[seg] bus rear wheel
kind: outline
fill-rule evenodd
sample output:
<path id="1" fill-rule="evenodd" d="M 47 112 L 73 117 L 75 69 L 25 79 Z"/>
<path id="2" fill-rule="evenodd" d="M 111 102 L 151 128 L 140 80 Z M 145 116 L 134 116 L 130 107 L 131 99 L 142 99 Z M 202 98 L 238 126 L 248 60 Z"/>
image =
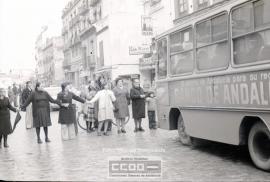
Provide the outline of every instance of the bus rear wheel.
<path id="1" fill-rule="evenodd" d="M 251 129 L 248 139 L 248 147 L 251 158 L 254 163 L 258 168 L 268 171 L 270 171 L 270 133 L 267 127 L 263 123 L 259 122 L 260 123 L 256 123 Z"/>
<path id="2" fill-rule="evenodd" d="M 185 128 L 183 119 L 181 115 L 181 113 L 178 118 L 178 132 L 180 140 L 180 142 L 184 145 L 192 145 L 191 137 L 185 132 Z"/>

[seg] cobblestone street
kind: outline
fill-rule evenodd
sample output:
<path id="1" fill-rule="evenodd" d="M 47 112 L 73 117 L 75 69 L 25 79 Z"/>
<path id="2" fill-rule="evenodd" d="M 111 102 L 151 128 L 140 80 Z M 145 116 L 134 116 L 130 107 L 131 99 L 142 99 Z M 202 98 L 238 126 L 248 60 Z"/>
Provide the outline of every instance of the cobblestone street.
<path id="1" fill-rule="evenodd" d="M 115 126 L 110 136 L 99 137 L 94 133 L 87 133 L 83 130 L 79 129 L 79 136 L 74 140 L 62 142 L 60 128 L 57 122 L 58 112 L 52 112 L 52 118 L 53 126 L 49 128 L 49 134 L 52 142 L 38 145 L 36 141 L 35 129 L 26 130 L 24 120 L 21 120 L 14 134 L 10 135 L 9 140 L 10 148 L 6 149 L 4 148 L 0 149 L 0 179 L 5 180 L 50 180 L 95 181 L 146 180 L 179 181 L 245 181 L 263 181 L 270 180 L 270 174 L 257 169 L 253 165 L 245 148 L 239 148 L 227 145 L 212 143 L 207 147 L 201 147 L 193 148 L 182 146 L 179 142 L 176 131 L 154 130 L 148 130 L 146 121 L 143 127 L 147 130 L 143 133 L 133 133 L 133 121 L 128 122 L 127 134 L 118 135 Z M 108 178 L 108 157 L 112 156 L 154 156 L 161 157 L 162 161 L 162 178 Z M 42 139 L 44 139 L 42 130 Z M 22 116 L 24 119 L 24 112 Z"/>

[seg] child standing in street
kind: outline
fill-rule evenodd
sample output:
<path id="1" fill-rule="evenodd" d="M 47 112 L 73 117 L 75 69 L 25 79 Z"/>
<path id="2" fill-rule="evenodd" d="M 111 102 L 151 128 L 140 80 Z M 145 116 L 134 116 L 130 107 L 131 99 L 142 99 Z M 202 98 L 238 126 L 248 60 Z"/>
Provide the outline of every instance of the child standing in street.
<path id="1" fill-rule="evenodd" d="M 147 106 L 148 113 L 149 125 L 149 129 L 157 129 L 156 115 L 155 117 L 156 113 L 155 111 L 156 109 L 156 98 L 153 92 L 150 92 L 149 95 L 150 96 L 146 98 Z"/>

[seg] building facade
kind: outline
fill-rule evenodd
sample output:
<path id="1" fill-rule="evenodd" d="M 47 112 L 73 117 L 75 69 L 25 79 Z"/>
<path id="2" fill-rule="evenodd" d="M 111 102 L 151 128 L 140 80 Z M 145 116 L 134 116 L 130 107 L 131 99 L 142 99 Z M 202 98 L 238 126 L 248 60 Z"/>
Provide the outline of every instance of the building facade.
<path id="1" fill-rule="evenodd" d="M 64 63 L 63 46 L 63 40 L 61 36 L 55 37 L 50 37 L 42 36 L 42 33 L 37 40 L 36 43 L 36 57 L 35 55 L 37 67 L 36 68 L 36 74 L 37 80 L 46 86 L 57 85 L 61 84 L 64 80 L 63 61 Z"/>
<path id="2" fill-rule="evenodd" d="M 154 89 L 155 85 L 155 63 L 157 62 L 157 58 L 155 42 L 155 36 L 160 34 L 173 27 L 174 25 L 173 21 L 175 19 L 174 0 L 144 0 L 143 3 L 144 13 L 141 18 L 141 27 L 142 35 L 151 42 L 150 53 L 143 55 L 140 59 L 139 65 L 141 80 L 142 85 L 145 90 L 150 90 Z"/>
<path id="3" fill-rule="evenodd" d="M 76 0 L 70 2 L 64 10 L 62 18 L 63 20 L 63 34 L 65 45 L 64 56 L 65 58 L 64 67 L 67 79 L 72 81 L 77 86 L 85 82 L 90 79 L 94 79 L 100 76 L 104 76 L 109 80 L 113 80 L 118 77 L 121 77 L 127 80 L 127 84 L 130 84 L 130 80 L 133 78 L 139 77 L 139 59 L 143 53 L 150 52 L 149 45 L 149 41 L 141 35 L 141 16 L 143 13 L 143 7 L 140 1 L 118 0 Z M 76 47 L 79 49 L 78 58 L 74 59 L 72 50 L 76 51 Z M 76 46 L 72 39 L 76 39 L 77 38 Z M 74 26 L 72 22 L 77 22 Z"/>

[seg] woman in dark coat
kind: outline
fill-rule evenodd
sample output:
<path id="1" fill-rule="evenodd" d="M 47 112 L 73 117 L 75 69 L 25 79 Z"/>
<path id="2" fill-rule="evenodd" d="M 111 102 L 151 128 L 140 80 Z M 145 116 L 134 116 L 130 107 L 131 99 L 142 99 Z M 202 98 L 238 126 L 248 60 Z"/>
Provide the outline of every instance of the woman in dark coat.
<path id="1" fill-rule="evenodd" d="M 71 139 L 75 137 L 75 131 L 74 124 L 76 121 L 76 110 L 73 105 L 72 102 L 73 99 L 79 102 L 84 103 L 86 101 L 73 93 L 69 91 L 71 86 L 70 83 L 64 83 L 60 86 L 62 87 L 62 91 L 57 95 L 57 101 L 61 103 L 61 105 L 59 113 L 59 118 L 58 122 L 62 125 L 62 131 L 61 129 L 62 135 L 62 139 L 65 140 Z"/>
<path id="2" fill-rule="evenodd" d="M 126 133 L 125 128 L 125 121 L 126 117 L 129 117 L 129 110 L 128 106 L 130 101 L 130 96 L 128 91 L 123 85 L 123 80 L 121 79 L 116 79 L 116 86 L 113 90 L 113 92 L 116 98 L 115 104 L 116 110 L 114 113 L 114 115 L 116 119 L 118 131 L 118 134 L 122 133 Z"/>
<path id="3" fill-rule="evenodd" d="M 6 97 L 5 96 L 5 90 L 2 88 L 0 88 L 0 149 L 1 147 L 2 137 L 4 137 L 4 146 L 5 148 L 9 147 L 7 143 L 7 141 L 8 135 L 12 133 L 12 128 L 10 120 L 10 110 L 14 111 L 12 112 L 17 112 L 18 110 L 11 105 L 8 98 Z"/>
<path id="4" fill-rule="evenodd" d="M 45 139 L 46 142 L 50 142 L 49 138 L 48 137 L 48 126 L 52 126 L 50 115 L 50 102 L 53 103 L 60 105 L 60 103 L 53 99 L 47 92 L 43 90 L 41 83 L 37 82 L 36 84 L 35 91 L 30 94 L 32 95 L 29 96 L 25 102 L 21 107 L 22 111 L 23 110 L 31 103 L 32 103 L 33 123 L 33 127 L 36 127 L 37 141 L 40 145 L 42 142 L 40 136 L 40 127 L 44 127 Z"/>
<path id="5" fill-rule="evenodd" d="M 138 79 L 134 79 L 133 82 L 133 87 L 130 91 L 130 97 L 132 101 L 132 111 L 135 124 L 135 128 L 134 132 L 140 131 L 144 131 L 144 130 L 141 125 L 142 119 L 143 118 L 145 118 L 145 97 L 144 90 L 140 87 L 140 83 Z"/>

